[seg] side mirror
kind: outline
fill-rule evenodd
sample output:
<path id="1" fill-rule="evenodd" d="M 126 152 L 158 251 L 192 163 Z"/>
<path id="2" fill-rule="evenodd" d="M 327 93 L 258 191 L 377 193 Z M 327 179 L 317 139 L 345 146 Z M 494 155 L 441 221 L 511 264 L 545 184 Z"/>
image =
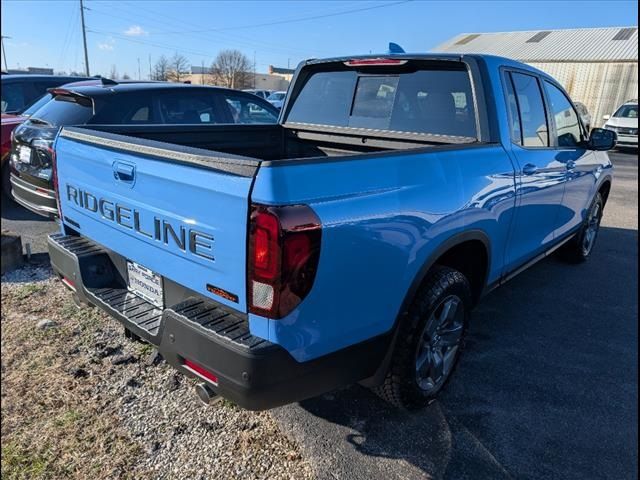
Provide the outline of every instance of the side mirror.
<path id="1" fill-rule="evenodd" d="M 603 151 L 607 151 L 612 149 L 616 146 L 617 140 L 617 133 L 611 130 L 599 128 L 593 128 L 590 133 L 589 139 L 586 147 L 590 150 Z"/>
<path id="2" fill-rule="evenodd" d="M 603 120 L 608 121 L 610 119 L 610 115 L 604 115 L 603 118 Z"/>

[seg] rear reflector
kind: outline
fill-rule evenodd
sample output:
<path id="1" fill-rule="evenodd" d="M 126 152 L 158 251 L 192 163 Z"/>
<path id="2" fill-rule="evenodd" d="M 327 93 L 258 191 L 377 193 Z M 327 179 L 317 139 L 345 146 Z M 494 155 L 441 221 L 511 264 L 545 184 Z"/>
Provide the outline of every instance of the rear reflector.
<path id="1" fill-rule="evenodd" d="M 403 65 L 407 63 L 407 60 L 394 59 L 386 58 L 369 58 L 367 59 L 352 59 L 343 63 L 347 66 L 374 66 L 397 65 Z"/>
<path id="2" fill-rule="evenodd" d="M 62 277 L 61 279 L 62 283 L 66 285 L 69 288 L 74 291 L 76 291 L 75 285 L 72 281 L 65 277 Z"/>
<path id="3" fill-rule="evenodd" d="M 184 367 L 188 370 L 202 378 L 207 380 L 217 386 L 218 384 L 218 377 L 212 373 L 208 371 L 203 367 L 189 360 L 184 359 Z"/>

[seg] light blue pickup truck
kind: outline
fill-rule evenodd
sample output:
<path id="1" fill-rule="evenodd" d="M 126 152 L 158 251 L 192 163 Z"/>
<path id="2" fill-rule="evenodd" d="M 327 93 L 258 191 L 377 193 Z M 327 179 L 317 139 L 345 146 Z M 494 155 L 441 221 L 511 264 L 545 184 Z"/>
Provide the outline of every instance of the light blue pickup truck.
<path id="1" fill-rule="evenodd" d="M 616 144 L 615 132 L 598 129 L 586 132 L 569 97 L 553 78 L 528 66 L 503 58 L 480 55 L 412 55 L 402 53 L 305 61 L 298 67 L 276 125 L 91 125 L 91 129 L 64 127 L 55 142 L 55 168 L 61 231 L 48 239 L 52 267 L 79 302 L 98 306 L 122 322 L 128 335 L 153 344 L 173 367 L 200 380 L 196 392 L 206 402 L 223 396 L 248 409 L 264 409 L 318 395 L 345 384 L 361 382 L 398 407 L 417 408 L 428 404 L 444 386 L 459 358 L 471 310 L 483 295 L 558 248 L 571 262 L 585 261 L 592 252 L 611 185 L 613 170 L 606 151 Z"/>

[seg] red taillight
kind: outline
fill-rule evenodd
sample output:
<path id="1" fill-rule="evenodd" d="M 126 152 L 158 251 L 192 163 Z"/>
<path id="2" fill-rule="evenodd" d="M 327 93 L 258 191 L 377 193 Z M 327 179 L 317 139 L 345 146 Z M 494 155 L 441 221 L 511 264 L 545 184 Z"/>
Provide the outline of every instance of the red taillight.
<path id="1" fill-rule="evenodd" d="M 366 59 L 354 59 L 343 62 L 347 66 L 373 66 L 396 65 L 402 65 L 407 63 L 407 60 L 394 59 L 386 58 L 368 58 Z"/>
<path id="2" fill-rule="evenodd" d="M 270 318 L 282 318 L 292 311 L 305 297 L 311 289 L 314 280 L 319 258 L 321 235 L 321 226 L 318 218 L 311 208 L 305 205 L 279 206 L 252 205 L 249 238 L 248 279 L 248 303 L 250 312 Z"/>
<path id="3" fill-rule="evenodd" d="M 189 360 L 185 359 L 183 365 L 189 370 L 194 373 L 200 376 L 216 385 L 218 384 L 218 377 L 201 366 Z"/>

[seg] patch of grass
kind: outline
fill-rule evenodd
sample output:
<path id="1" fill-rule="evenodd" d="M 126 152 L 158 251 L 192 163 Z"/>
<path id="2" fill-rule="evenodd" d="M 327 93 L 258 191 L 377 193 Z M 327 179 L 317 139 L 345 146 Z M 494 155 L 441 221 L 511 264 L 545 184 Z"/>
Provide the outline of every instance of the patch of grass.
<path id="1" fill-rule="evenodd" d="M 138 343 L 137 345 L 137 349 L 140 357 L 141 356 L 147 356 L 151 354 L 154 350 L 154 348 L 151 344 L 147 343 Z"/>
<path id="2" fill-rule="evenodd" d="M 43 285 L 34 283 L 30 283 L 19 287 L 15 292 L 15 297 L 19 300 L 23 300 L 35 293 L 43 292 L 47 288 Z"/>
<path id="3" fill-rule="evenodd" d="M 70 409 L 61 415 L 58 416 L 55 421 L 55 425 L 58 427 L 62 427 L 73 426 L 81 420 L 82 416 L 79 411 L 74 409 Z"/>
<path id="4" fill-rule="evenodd" d="M 35 478 L 47 478 L 46 473 L 51 462 L 51 455 L 44 455 L 35 453 L 30 449 L 11 441 L 3 442 L 1 453 L 1 475 L 3 480 L 25 480 Z"/>

